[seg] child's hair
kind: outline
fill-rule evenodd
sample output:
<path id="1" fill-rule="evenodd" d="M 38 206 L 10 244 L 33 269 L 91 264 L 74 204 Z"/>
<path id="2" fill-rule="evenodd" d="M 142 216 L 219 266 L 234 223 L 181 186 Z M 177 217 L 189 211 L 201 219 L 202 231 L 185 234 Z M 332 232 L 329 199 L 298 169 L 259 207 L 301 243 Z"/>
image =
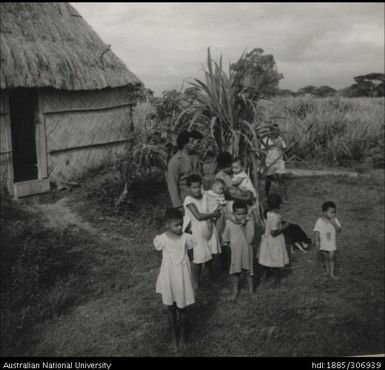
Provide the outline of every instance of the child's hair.
<path id="1" fill-rule="evenodd" d="M 241 158 L 239 157 L 235 157 L 232 161 L 232 163 L 236 163 L 239 162 L 241 166 L 243 166 L 243 162 Z"/>
<path id="2" fill-rule="evenodd" d="M 221 152 L 217 157 L 217 164 L 219 169 L 222 169 L 231 166 L 233 159 L 231 154 L 227 152 Z"/>
<path id="3" fill-rule="evenodd" d="M 270 194 L 267 199 L 267 202 L 269 209 L 275 209 L 279 208 L 279 207 L 282 202 L 282 201 L 281 197 L 277 194 Z"/>
<path id="4" fill-rule="evenodd" d="M 167 208 L 164 215 L 164 220 L 166 223 L 171 221 L 183 219 L 183 214 L 179 209 L 175 208 Z"/>
<path id="5" fill-rule="evenodd" d="M 194 174 L 189 176 L 188 176 L 186 180 L 186 183 L 188 187 L 190 187 L 192 183 L 198 183 L 196 182 L 202 183 L 202 180 L 200 176 L 196 174 Z"/>
<path id="6" fill-rule="evenodd" d="M 322 211 L 324 212 L 329 211 L 327 210 L 331 208 L 336 209 L 336 204 L 332 201 L 327 201 L 322 204 Z"/>
<path id="7" fill-rule="evenodd" d="M 222 184 L 221 185 L 225 186 L 225 182 L 221 179 L 219 178 L 217 178 L 213 181 L 212 186 L 213 187 L 218 184 Z"/>
<path id="8" fill-rule="evenodd" d="M 234 213 L 236 209 L 246 209 L 247 211 L 247 204 L 243 201 L 234 201 L 232 208 Z"/>

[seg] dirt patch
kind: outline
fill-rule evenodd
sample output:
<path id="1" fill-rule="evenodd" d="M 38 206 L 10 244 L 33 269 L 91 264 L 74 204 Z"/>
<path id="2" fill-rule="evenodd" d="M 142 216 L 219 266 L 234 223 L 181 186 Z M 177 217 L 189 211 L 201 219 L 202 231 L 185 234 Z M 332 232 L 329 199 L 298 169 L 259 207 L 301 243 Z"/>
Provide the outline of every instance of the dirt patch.
<path id="1" fill-rule="evenodd" d="M 91 224 L 84 220 L 77 214 L 72 211 L 69 207 L 67 203 L 69 201 L 70 197 L 67 196 L 58 200 L 56 203 L 50 204 L 37 204 L 30 207 L 32 210 L 35 208 L 41 211 L 45 216 L 47 220 L 47 225 L 50 227 L 60 229 L 62 230 L 70 226 L 75 226 L 88 231 L 88 232 L 95 233 L 98 231 Z"/>

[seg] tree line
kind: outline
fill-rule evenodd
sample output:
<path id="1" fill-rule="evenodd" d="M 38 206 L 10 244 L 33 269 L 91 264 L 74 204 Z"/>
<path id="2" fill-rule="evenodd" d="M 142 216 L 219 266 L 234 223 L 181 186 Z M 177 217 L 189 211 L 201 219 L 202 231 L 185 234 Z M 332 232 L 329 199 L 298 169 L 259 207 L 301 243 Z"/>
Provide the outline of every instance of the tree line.
<path id="1" fill-rule="evenodd" d="M 337 96 L 350 97 L 385 97 L 385 73 L 370 73 L 365 75 L 360 75 L 353 78 L 355 83 L 345 88 L 337 90 L 329 86 L 325 85 L 317 87 L 312 85 L 309 85 L 299 89 L 295 92 L 289 89 L 277 89 L 276 95 L 281 96 L 302 96 L 307 94 L 318 97 L 325 97 L 339 95 Z"/>

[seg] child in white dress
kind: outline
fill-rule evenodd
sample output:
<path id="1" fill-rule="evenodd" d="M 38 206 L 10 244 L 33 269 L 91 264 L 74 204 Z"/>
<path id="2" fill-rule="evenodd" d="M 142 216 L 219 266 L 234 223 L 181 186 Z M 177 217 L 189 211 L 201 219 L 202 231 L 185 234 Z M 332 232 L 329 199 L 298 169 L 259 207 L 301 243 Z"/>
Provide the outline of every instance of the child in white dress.
<path id="1" fill-rule="evenodd" d="M 281 278 L 281 268 L 289 263 L 289 259 L 286 248 L 285 240 L 282 233 L 288 226 L 288 224 L 282 224 L 281 217 L 278 213 L 282 200 L 278 194 L 272 194 L 268 196 L 267 202 L 269 208 L 265 222 L 265 232 L 262 237 L 259 250 L 257 256 L 259 264 L 272 269 L 274 276 L 275 284 L 273 285 L 277 288 L 280 284 Z"/>
<path id="2" fill-rule="evenodd" d="M 323 255 L 325 267 L 325 274 L 330 275 L 333 279 L 337 279 L 334 272 L 335 268 L 335 253 L 337 249 L 336 240 L 336 233 L 340 233 L 342 229 L 341 225 L 336 217 L 336 207 L 335 203 L 331 201 L 326 201 L 328 202 L 323 203 L 322 208 L 323 216 L 318 219 L 315 225 L 314 229 L 316 241 L 316 247 L 320 249 Z"/>
<path id="3" fill-rule="evenodd" d="M 221 216 L 219 207 L 213 212 L 208 212 L 206 196 L 202 191 L 202 181 L 200 175 L 190 175 L 186 180 L 190 195 L 187 195 L 184 202 L 185 215 L 183 229 L 184 231 L 190 224 L 192 235 L 195 241 L 195 245 L 193 251 L 193 259 L 195 274 L 195 281 L 198 286 L 202 269 L 202 265 L 206 264 L 211 279 L 213 278 L 213 274 L 211 261 L 214 255 L 222 253 L 215 225 L 212 221 Z"/>
<path id="4" fill-rule="evenodd" d="M 183 213 L 177 209 L 168 209 L 165 214 L 165 219 L 166 231 L 160 235 L 156 236 L 153 242 L 155 249 L 162 252 L 162 262 L 156 285 L 156 292 L 162 295 L 163 304 L 168 305 L 168 318 L 170 327 L 173 337 L 174 345 L 178 348 L 177 321 L 177 312 L 179 312 L 180 336 L 180 344 L 184 346 L 186 337 L 185 329 L 186 317 L 185 307 L 195 303 L 194 286 L 191 270 L 190 260 L 188 254 L 188 250 L 192 250 L 194 246 L 194 239 L 190 234 L 184 233 L 182 229 L 183 223 Z"/>

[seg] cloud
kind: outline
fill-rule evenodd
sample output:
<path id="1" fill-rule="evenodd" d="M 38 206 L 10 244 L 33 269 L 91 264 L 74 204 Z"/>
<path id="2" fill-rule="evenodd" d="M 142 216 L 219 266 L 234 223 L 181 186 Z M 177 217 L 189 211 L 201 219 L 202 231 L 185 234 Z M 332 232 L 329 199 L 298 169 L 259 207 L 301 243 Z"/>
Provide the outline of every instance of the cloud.
<path id="1" fill-rule="evenodd" d="M 305 85 L 328 85 L 339 88 L 351 85 L 354 76 L 371 72 L 380 72 L 384 70 L 384 4 L 378 3 L 73 3 L 85 19 L 96 31 L 105 42 L 112 44 L 112 49 L 145 84 L 159 94 L 164 90 L 181 86 L 182 82 L 188 77 L 202 77 L 201 67 L 205 62 L 208 46 L 212 47 L 213 55 L 217 57 L 222 53 L 226 62 L 237 60 L 244 50 L 260 47 L 267 53 L 274 55 L 279 70 L 285 77 L 281 84 L 285 88 L 297 89 Z"/>

